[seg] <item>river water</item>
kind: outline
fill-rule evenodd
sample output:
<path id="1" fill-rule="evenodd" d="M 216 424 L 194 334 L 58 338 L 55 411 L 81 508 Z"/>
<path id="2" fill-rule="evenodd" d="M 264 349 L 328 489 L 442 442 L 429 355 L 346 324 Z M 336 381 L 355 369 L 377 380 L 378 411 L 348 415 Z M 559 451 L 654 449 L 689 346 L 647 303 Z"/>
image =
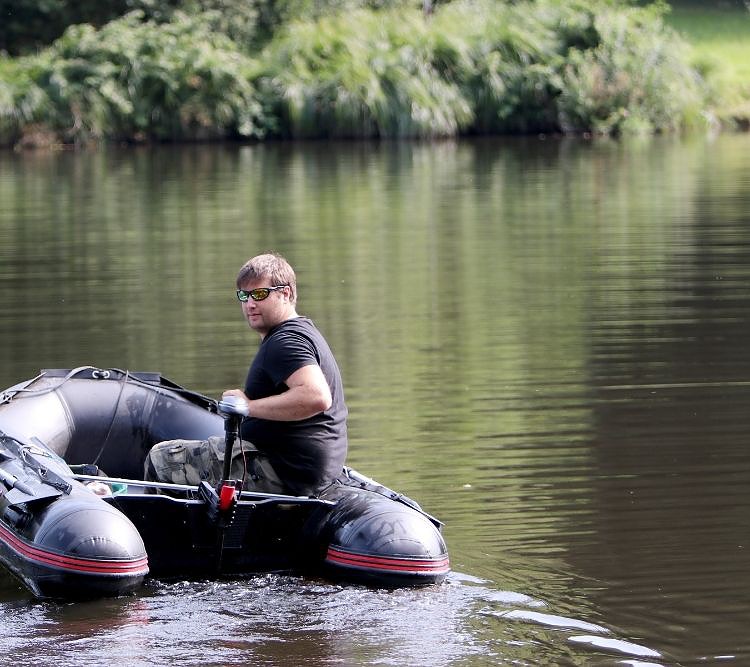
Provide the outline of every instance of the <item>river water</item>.
<path id="1" fill-rule="evenodd" d="M 413 497 L 444 522 L 453 571 L 445 585 L 418 590 L 371 590 L 281 574 L 265 574 L 240 581 L 150 582 L 134 597 L 77 604 L 35 601 L 8 576 L 0 573 L 0 643 L 9 662 L 20 666 L 127 665 L 672 665 L 750 663 L 750 347 L 750 134 L 621 142 L 527 138 L 428 143 L 314 143 L 105 149 L 86 152 L 0 153 L 0 387 L 10 386 L 43 368 L 88 365 L 155 371 L 210 396 L 241 383 L 258 341 L 243 323 L 233 292 L 235 272 L 247 257 L 270 248 L 284 253 L 298 269 L 299 311 L 311 316 L 327 336 L 342 368 L 350 411 L 350 465 Z"/>

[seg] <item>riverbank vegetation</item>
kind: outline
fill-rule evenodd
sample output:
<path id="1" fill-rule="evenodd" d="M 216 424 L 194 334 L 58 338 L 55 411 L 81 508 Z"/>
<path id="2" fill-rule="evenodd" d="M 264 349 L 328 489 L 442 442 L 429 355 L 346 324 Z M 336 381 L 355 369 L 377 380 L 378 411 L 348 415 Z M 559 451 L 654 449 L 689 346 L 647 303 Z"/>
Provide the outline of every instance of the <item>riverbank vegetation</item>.
<path id="1" fill-rule="evenodd" d="M 699 0 L 681 0 L 673 3 L 672 9 L 665 17 L 666 22 L 688 41 L 693 51 L 692 61 L 699 70 L 709 72 L 708 82 L 715 92 L 712 97 L 719 101 L 715 106 L 715 113 L 725 126 L 739 126 L 750 130 L 750 0 L 726 0 L 716 3 Z"/>
<path id="2" fill-rule="evenodd" d="M 61 10 L 76 7 L 82 21 L 47 29 L 51 44 L 41 45 L 31 16 L 16 16 L 15 33 L 5 27 L 4 43 L 15 55 L 0 58 L 0 145 L 79 143 L 101 140 L 135 142 L 172 140 L 298 138 L 362 138 L 439 137 L 486 133 L 647 133 L 707 126 L 715 115 L 717 87 L 711 80 L 712 63 L 692 60 L 688 45 L 665 23 L 666 4 L 640 5 L 612 0 L 465 0 L 417 6 L 396 0 L 271 1 L 209 0 L 113 0 L 109 3 L 55 1 Z M 33 12 L 38 3 L 19 0 L 13 6 Z M 60 21 L 74 21 L 64 12 Z"/>

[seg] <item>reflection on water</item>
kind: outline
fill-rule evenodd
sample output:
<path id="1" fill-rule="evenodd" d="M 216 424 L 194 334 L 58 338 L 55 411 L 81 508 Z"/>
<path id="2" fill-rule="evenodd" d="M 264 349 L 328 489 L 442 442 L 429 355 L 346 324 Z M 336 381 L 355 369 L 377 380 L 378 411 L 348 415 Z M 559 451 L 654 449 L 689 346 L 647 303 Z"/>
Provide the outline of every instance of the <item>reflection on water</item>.
<path id="1" fill-rule="evenodd" d="M 351 415 L 351 464 L 387 485 L 405 491 L 445 522 L 454 573 L 446 587 L 421 591 L 366 591 L 283 577 L 260 577 L 244 582 L 152 584 L 135 598 L 82 605 L 35 603 L 10 582 L 0 589 L 1 633 L 23 665 L 41 651 L 60 667 L 94 651 L 83 639 L 100 632 L 116 658 L 128 663 L 291 664 L 305 656 L 310 664 L 668 664 L 750 659 L 745 621 L 750 602 L 748 526 L 750 357 L 745 334 L 750 317 L 750 136 L 678 141 L 664 137 L 637 144 L 526 139 L 404 144 L 310 144 L 110 150 L 89 154 L 0 154 L 0 386 L 9 386 L 44 367 L 89 364 L 162 372 L 175 381 L 214 395 L 241 382 L 257 342 L 242 324 L 232 290 L 236 270 L 250 254 L 271 248 L 284 252 L 298 269 L 301 308 L 326 332 L 342 367 Z"/>

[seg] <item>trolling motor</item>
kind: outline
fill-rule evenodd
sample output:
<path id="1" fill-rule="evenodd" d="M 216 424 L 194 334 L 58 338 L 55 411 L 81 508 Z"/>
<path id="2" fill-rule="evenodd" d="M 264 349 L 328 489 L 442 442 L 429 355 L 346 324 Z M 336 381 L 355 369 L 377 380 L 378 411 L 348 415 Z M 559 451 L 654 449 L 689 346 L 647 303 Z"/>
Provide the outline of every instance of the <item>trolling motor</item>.
<path id="1" fill-rule="evenodd" d="M 239 436 L 239 428 L 243 418 L 249 415 L 247 404 L 241 397 L 231 395 L 222 398 L 218 403 L 218 411 L 224 417 L 225 427 L 225 442 L 224 463 L 222 477 L 217 486 L 218 498 L 218 517 L 224 517 L 224 522 L 231 523 L 231 518 L 241 489 L 239 481 L 230 479 L 231 461 L 234 444 Z"/>
<path id="2" fill-rule="evenodd" d="M 225 423 L 225 451 L 223 475 L 223 480 L 229 479 L 231 464 L 231 453 L 235 442 L 239 435 L 239 427 L 243 417 L 249 416 L 249 410 L 246 402 L 238 396 L 231 395 L 222 398 L 218 403 L 218 409 L 220 414 L 224 417 Z"/>
<path id="3" fill-rule="evenodd" d="M 216 572 L 221 573 L 224 551 L 224 542 L 226 530 L 233 522 L 241 491 L 242 481 L 230 479 L 232 451 L 235 442 L 239 436 L 239 428 L 243 417 L 249 416 L 249 411 L 246 403 L 241 397 L 233 396 L 222 397 L 217 405 L 218 411 L 225 421 L 225 442 L 224 463 L 222 475 L 215 489 L 206 481 L 201 481 L 198 488 L 201 498 L 205 501 L 208 518 L 217 526 Z"/>

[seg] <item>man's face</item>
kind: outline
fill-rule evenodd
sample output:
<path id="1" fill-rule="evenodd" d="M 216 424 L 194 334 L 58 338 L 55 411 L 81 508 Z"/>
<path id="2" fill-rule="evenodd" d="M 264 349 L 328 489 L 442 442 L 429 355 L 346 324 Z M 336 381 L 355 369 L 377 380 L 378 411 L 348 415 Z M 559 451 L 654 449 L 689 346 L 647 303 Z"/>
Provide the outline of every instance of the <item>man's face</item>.
<path id="1" fill-rule="evenodd" d="M 241 302 L 242 312 L 250 327 L 264 337 L 275 326 L 293 316 L 294 308 L 290 301 L 290 288 L 286 288 L 270 291 L 266 299 L 256 300 L 249 298 L 246 302 Z M 249 292 L 256 289 L 263 288 L 276 287 L 269 278 L 263 278 L 245 283 L 240 288 Z"/>

